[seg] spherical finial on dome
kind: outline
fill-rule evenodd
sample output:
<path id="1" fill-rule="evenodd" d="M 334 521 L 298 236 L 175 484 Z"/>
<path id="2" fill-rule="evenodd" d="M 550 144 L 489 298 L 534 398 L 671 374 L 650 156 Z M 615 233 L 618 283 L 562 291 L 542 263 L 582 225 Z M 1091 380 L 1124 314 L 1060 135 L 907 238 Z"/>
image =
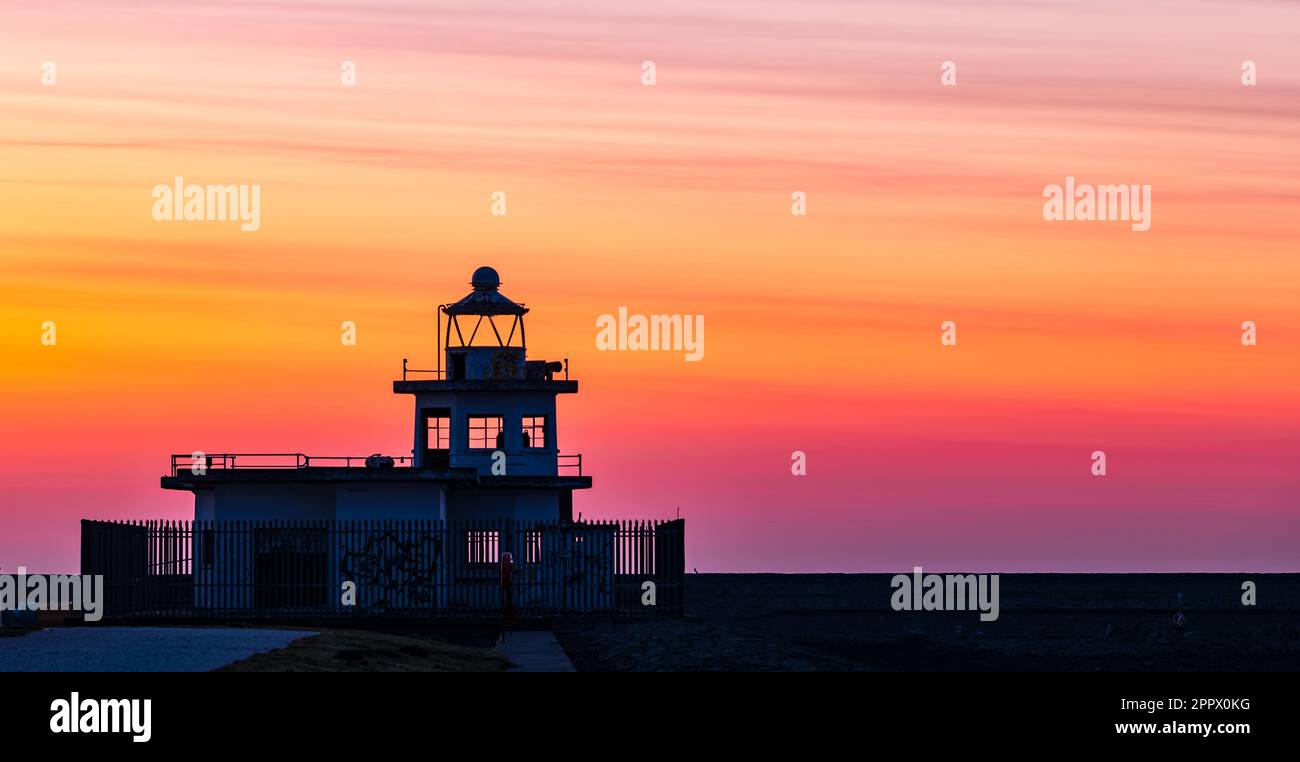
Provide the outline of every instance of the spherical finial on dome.
<path id="1" fill-rule="evenodd" d="M 484 291 L 496 291 L 500 285 L 500 278 L 497 272 L 494 268 L 487 266 L 483 266 L 476 269 L 472 276 L 471 284 L 475 290 Z"/>

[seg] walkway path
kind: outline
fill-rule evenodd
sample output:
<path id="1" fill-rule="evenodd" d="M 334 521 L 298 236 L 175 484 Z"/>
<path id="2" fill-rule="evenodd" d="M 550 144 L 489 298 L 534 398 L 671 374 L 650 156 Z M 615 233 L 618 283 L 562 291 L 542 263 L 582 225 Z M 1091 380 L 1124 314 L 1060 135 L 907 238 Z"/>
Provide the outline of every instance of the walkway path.
<path id="1" fill-rule="evenodd" d="M 508 632 L 506 642 L 497 644 L 498 650 L 515 664 L 508 672 L 575 672 L 574 666 L 553 633 L 549 631 L 522 631 L 520 632 Z"/>

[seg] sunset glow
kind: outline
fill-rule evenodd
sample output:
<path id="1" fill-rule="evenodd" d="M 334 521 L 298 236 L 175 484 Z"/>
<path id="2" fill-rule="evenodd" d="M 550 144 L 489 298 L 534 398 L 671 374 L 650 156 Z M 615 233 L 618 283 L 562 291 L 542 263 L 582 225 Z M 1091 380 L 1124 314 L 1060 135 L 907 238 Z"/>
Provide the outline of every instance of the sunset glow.
<path id="1" fill-rule="evenodd" d="M 193 518 L 193 497 L 158 488 L 172 452 L 409 453 L 411 400 L 391 393 L 405 356 L 415 368 L 436 364 L 436 304 L 463 297 L 475 266 L 493 265 L 508 296 L 527 304 L 530 357 L 567 361 L 581 391 L 560 401 L 560 449 L 580 453 L 595 485 L 574 498 L 586 517 L 686 517 L 688 571 L 801 571 L 1300 571 L 1300 6 L 1278 3 L 1027 4 L 656 3 L 653 17 L 633 3 L 418 3 L 278 2 L 234 7 L 191 2 L 91 3 L 48 1 L 0 8 L 0 545 L 0 568 L 76 569 L 79 518 Z M 235 222 L 155 222 L 151 189 L 180 175 L 195 183 L 261 184 L 261 229 L 243 233 Z M 596 319 L 619 310 L 706 316 L 704 359 L 687 363 L 680 352 L 598 352 Z M 1151 185 L 1153 226 L 1044 221 L 1042 188 L 1066 181 Z M 1259 85 L 1241 86 L 1241 61 L 1258 63 Z M 1090 475 L 1092 451 L 1108 453 L 1108 477 Z M 957 62 L 958 86 L 940 86 L 941 62 Z M 940 323 L 958 324 L 958 346 L 940 346 Z M 508 216 L 489 214 L 492 192 L 508 194 Z M 340 86 L 341 62 L 356 62 L 357 86 Z M 792 192 L 806 192 L 808 216 L 790 215 Z M 357 324 L 357 347 L 339 344 L 342 322 Z M 1258 325 L 1258 346 L 1242 346 L 1242 321 Z M 791 475 L 792 452 L 807 453 L 808 476 Z M 57 324 L 57 347 L 41 345 L 43 322 Z M 42 62 L 57 63 L 57 85 L 41 84 Z M 645 60 L 656 63 L 656 86 L 640 83 Z"/>

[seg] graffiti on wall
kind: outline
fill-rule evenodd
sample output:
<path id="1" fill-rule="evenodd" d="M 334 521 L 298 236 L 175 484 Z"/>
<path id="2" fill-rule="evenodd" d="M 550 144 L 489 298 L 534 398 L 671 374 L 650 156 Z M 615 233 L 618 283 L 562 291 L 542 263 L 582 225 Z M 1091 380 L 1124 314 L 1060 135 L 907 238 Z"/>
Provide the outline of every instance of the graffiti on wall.
<path id="1" fill-rule="evenodd" d="M 443 549 L 443 540 L 439 532 L 380 531 L 365 533 L 361 547 L 344 547 L 340 553 L 340 573 L 342 579 L 356 582 L 360 603 L 372 608 L 436 607 L 436 582 Z"/>

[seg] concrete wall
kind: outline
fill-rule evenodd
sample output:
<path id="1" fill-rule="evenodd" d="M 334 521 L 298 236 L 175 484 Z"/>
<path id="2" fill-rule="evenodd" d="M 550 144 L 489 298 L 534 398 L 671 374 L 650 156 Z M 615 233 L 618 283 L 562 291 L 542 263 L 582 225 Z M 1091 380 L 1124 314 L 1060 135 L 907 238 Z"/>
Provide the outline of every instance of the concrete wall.
<path id="1" fill-rule="evenodd" d="M 441 483 L 380 483 L 341 485 L 336 486 L 335 514 L 338 520 L 405 519 L 445 519 L 445 488 Z"/>
<path id="2" fill-rule="evenodd" d="M 335 517 L 335 485 L 326 483 L 301 483 L 279 484 L 255 483 L 228 483 L 215 485 L 214 490 L 216 498 L 215 519 L 219 521 L 241 520 L 297 520 L 328 521 Z"/>
<path id="3" fill-rule="evenodd" d="M 340 520 L 445 519 L 445 486 L 435 482 L 360 482 L 334 483 L 275 483 L 217 484 L 211 492 L 195 492 L 195 520 L 239 521 L 252 520 L 300 520 L 321 521 Z"/>
<path id="4" fill-rule="evenodd" d="M 517 347 L 474 346 L 476 347 L 451 347 L 446 350 L 446 366 L 450 380 L 484 379 L 522 379 L 525 375 L 525 349 Z M 465 372 L 463 377 L 457 378 L 452 370 L 457 356 L 464 356 Z"/>
<path id="5" fill-rule="evenodd" d="M 203 490 L 194 492 L 195 504 L 195 520 L 200 521 L 212 521 L 216 519 L 216 499 L 215 492 L 211 490 Z"/>
<path id="6" fill-rule="evenodd" d="M 559 491 L 544 489 L 521 490 L 499 489 L 452 489 L 447 495 L 447 520 L 487 519 L 556 520 L 559 515 Z"/>

